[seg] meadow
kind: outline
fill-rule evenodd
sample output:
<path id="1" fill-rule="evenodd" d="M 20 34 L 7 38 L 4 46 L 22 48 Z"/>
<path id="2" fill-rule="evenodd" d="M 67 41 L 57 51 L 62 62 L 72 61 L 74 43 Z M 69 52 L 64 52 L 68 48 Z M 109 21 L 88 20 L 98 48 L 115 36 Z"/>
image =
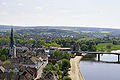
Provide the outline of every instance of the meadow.
<path id="1" fill-rule="evenodd" d="M 97 52 L 99 52 L 110 51 L 115 50 L 120 50 L 120 45 L 114 45 L 111 43 L 100 43 L 96 46 L 97 48 Z"/>

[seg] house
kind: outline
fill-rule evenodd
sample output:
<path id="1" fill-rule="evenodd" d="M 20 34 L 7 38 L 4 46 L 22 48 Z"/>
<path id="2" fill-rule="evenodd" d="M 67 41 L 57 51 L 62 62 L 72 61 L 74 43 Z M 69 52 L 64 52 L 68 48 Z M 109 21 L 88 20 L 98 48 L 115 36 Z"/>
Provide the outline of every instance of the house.
<path id="1" fill-rule="evenodd" d="M 28 68 L 30 67 L 26 68 L 22 75 L 21 76 L 22 79 L 28 80 L 32 80 L 36 78 L 37 76 L 37 69 L 35 68 Z"/>
<path id="2" fill-rule="evenodd" d="M 4 73 L 5 72 L 5 68 L 2 66 L 0 66 L 0 73 Z"/>
<path id="3" fill-rule="evenodd" d="M 19 75 L 6 73 L 2 73 L 1 75 L 0 73 L 0 80 L 20 80 L 19 77 Z"/>
<path id="4" fill-rule="evenodd" d="M 32 57 L 21 64 L 23 64 L 23 66 L 33 68 L 38 68 L 43 64 L 43 60 L 42 62 L 39 58 L 33 57 Z"/>
<path id="5" fill-rule="evenodd" d="M 55 47 L 50 47 L 49 54 L 51 54 L 56 50 L 64 51 L 68 51 L 68 53 L 71 53 L 71 48 L 67 48 Z"/>
<path id="6" fill-rule="evenodd" d="M 26 50 L 27 51 L 28 51 L 30 50 L 26 47 L 22 47 L 24 46 L 20 47 L 16 47 L 17 52 L 20 53 L 21 53 Z"/>

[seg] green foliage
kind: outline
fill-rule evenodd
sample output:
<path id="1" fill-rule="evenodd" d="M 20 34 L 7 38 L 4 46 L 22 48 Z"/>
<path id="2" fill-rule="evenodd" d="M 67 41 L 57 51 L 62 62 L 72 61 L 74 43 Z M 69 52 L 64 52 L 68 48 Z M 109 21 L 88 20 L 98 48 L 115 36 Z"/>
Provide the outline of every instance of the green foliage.
<path id="1" fill-rule="evenodd" d="M 69 61 L 70 57 L 70 54 L 66 52 L 58 50 L 56 50 L 51 54 L 51 58 L 56 59 L 68 59 Z"/>
<path id="2" fill-rule="evenodd" d="M 120 49 L 120 45 L 114 45 L 111 43 L 101 43 L 97 45 L 97 52 L 102 52 L 106 51 L 119 50 Z M 111 47 L 109 49 L 108 46 L 111 45 Z"/>
<path id="3" fill-rule="evenodd" d="M 7 59 L 6 55 L 2 55 L 1 58 L 2 61 L 8 60 Z"/>
<path id="4" fill-rule="evenodd" d="M 37 55 L 33 54 L 31 56 L 35 57 Z"/>
<path id="5" fill-rule="evenodd" d="M 15 73 L 14 70 L 10 70 L 10 73 L 13 74 Z"/>
<path id="6" fill-rule="evenodd" d="M 63 59 L 59 61 L 55 64 L 57 65 L 53 65 L 52 63 L 48 63 L 46 67 L 43 68 L 43 76 L 46 72 L 51 71 L 58 74 L 60 80 L 62 79 L 63 80 L 64 75 L 65 76 L 68 76 L 68 71 L 70 67 L 70 61 L 66 59 Z"/>
<path id="7" fill-rule="evenodd" d="M 55 50 L 52 54 L 51 57 L 55 59 L 61 58 L 61 52 L 59 50 Z"/>
<path id="8" fill-rule="evenodd" d="M 25 53 L 27 50 L 26 49 L 22 52 Z"/>
<path id="9" fill-rule="evenodd" d="M 0 59 L 3 61 L 7 60 L 8 56 L 8 50 L 6 49 L 1 49 L 0 52 L 0 56 L 1 58 Z"/>
<path id="10" fill-rule="evenodd" d="M 81 49 L 83 51 L 87 51 L 88 50 L 88 46 L 86 44 L 82 44 Z"/>
<path id="11" fill-rule="evenodd" d="M 75 55 L 71 53 L 70 56 L 71 58 L 75 58 Z"/>
<path id="12" fill-rule="evenodd" d="M 69 54 L 67 52 L 63 52 L 62 57 L 62 59 L 68 59 L 69 61 L 70 57 Z"/>
<path id="13" fill-rule="evenodd" d="M 111 49 L 111 45 L 107 45 L 106 47 L 107 49 Z"/>
<path id="14" fill-rule="evenodd" d="M 64 75 L 63 80 L 72 80 L 70 77 L 66 76 L 65 77 Z"/>
<path id="15" fill-rule="evenodd" d="M 9 38 L 6 38 L 2 36 L 2 38 L 0 38 L 0 45 L 2 46 L 3 45 L 7 45 L 9 41 Z"/>
<path id="16" fill-rule="evenodd" d="M 48 63 L 46 67 L 43 68 L 43 72 L 46 73 L 47 71 L 51 71 L 56 72 L 59 70 L 51 63 Z"/>
<path id="17" fill-rule="evenodd" d="M 71 67 L 70 62 L 70 61 L 66 59 L 62 59 L 61 65 L 61 69 L 64 70 L 65 70 Z"/>
<path id="18" fill-rule="evenodd" d="M 77 45 L 82 46 L 79 48 L 83 51 L 96 51 L 96 41 L 94 40 L 78 40 L 77 43 Z"/>
<path id="19" fill-rule="evenodd" d="M 11 64 L 11 62 L 5 62 L 2 64 Z"/>
<path id="20" fill-rule="evenodd" d="M 8 50 L 6 49 L 1 49 L 0 52 L 1 55 L 8 55 Z"/>

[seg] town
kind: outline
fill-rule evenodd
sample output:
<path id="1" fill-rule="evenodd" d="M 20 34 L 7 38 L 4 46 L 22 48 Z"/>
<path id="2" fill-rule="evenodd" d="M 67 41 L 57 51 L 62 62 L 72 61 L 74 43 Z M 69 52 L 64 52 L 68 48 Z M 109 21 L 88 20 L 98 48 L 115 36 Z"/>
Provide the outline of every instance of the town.
<path id="1" fill-rule="evenodd" d="M 98 36 L 94 36 L 94 35 L 98 35 L 95 33 L 91 33 L 91 31 L 86 32 L 86 31 L 75 31 L 70 31 L 58 29 L 54 29 L 52 26 L 53 29 L 40 29 L 43 27 L 36 27 L 39 29 L 34 28 L 22 27 L 18 28 L 14 26 L 10 26 L 7 28 L 6 26 L 1 29 L 0 34 L 0 79 L 5 80 L 84 80 L 84 72 L 86 71 L 81 71 L 82 69 L 80 71 L 78 64 L 82 65 L 85 67 L 83 63 L 89 61 L 103 63 L 110 63 L 119 64 L 119 53 L 113 50 L 119 50 L 120 44 L 120 40 L 119 35 L 115 33 L 112 36 L 111 33 L 102 33 L 98 34 L 102 36 L 103 37 Z M 103 59 L 103 55 L 105 55 L 109 56 L 110 54 L 113 55 L 117 56 L 116 61 L 117 62 L 112 62 L 102 61 Z M 114 28 L 114 30 L 110 29 L 114 32 L 116 32 Z M 82 68 L 82 66 L 79 67 Z"/>
<path id="2" fill-rule="evenodd" d="M 42 78 L 43 69 L 48 63 L 49 62 L 53 63 L 54 64 L 58 61 L 56 60 L 60 60 L 61 58 L 58 59 L 57 56 L 56 59 L 52 57 L 54 57 L 56 56 L 51 56 L 51 54 L 58 50 L 61 51 L 65 51 L 63 52 L 67 51 L 69 55 L 70 52 L 71 54 L 71 48 L 52 47 L 52 46 L 48 48 L 44 47 L 36 47 L 32 48 L 33 44 L 31 44 L 32 46 L 28 48 L 29 47 L 21 46 L 16 46 L 15 44 L 13 28 L 11 28 L 10 41 L 9 45 L 8 45 L 4 47 L 3 46 L 0 52 L 1 57 L 0 64 L 0 79 L 5 80 L 34 80 L 32 79 L 37 80 L 41 79 L 46 80 L 43 76 Z M 53 72 L 52 74 L 54 78 L 55 76 L 56 78 L 55 80 L 58 79 Z M 49 73 L 43 74 L 47 76 L 48 75 L 52 73 L 50 71 Z"/>

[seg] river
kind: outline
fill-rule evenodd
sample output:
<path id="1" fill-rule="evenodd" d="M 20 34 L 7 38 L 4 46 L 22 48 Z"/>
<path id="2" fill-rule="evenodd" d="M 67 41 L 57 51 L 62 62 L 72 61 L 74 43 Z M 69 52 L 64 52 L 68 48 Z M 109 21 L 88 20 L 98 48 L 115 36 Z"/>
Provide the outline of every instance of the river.
<path id="1" fill-rule="evenodd" d="M 82 62 L 81 60 L 79 66 L 80 66 L 80 70 L 85 80 L 120 80 L 120 64 L 117 63 L 118 57 L 117 55 L 103 54 L 105 55 L 101 55 L 100 60 L 102 61 L 98 62 L 97 60 L 98 60 L 96 55 L 94 58 L 89 58 L 89 61 L 87 57 L 87 61 L 86 58 L 83 58 Z"/>

